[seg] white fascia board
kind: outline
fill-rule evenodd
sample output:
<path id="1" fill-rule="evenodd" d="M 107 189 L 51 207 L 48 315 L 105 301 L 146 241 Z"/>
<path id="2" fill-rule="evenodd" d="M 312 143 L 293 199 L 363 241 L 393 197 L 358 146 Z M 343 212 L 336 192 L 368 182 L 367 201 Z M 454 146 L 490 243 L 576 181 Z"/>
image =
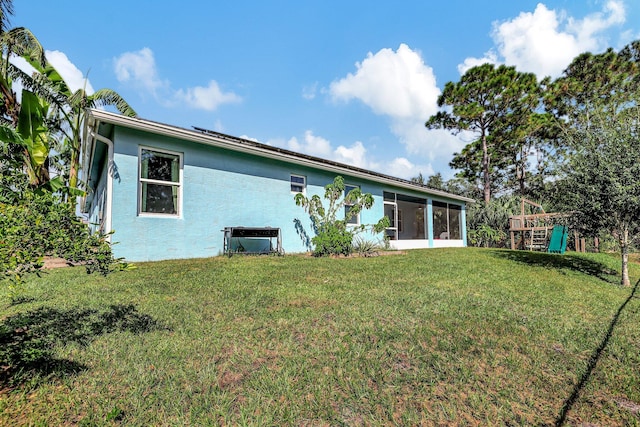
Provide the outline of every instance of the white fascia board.
<path id="1" fill-rule="evenodd" d="M 421 185 L 404 182 L 374 172 L 348 166 L 302 154 L 298 155 L 288 150 L 281 150 L 276 147 L 262 148 L 252 141 L 246 141 L 249 145 L 234 140 L 239 138 L 230 136 L 229 140 L 199 131 L 182 128 L 138 118 L 134 118 L 101 110 L 90 109 L 87 115 L 89 126 L 94 127 L 97 133 L 98 124 L 102 122 L 198 143 L 277 160 L 285 161 L 304 166 L 350 176 L 388 185 L 412 190 L 421 193 L 474 204 L 474 199 L 469 198 L 434 189 L 426 189 Z"/>

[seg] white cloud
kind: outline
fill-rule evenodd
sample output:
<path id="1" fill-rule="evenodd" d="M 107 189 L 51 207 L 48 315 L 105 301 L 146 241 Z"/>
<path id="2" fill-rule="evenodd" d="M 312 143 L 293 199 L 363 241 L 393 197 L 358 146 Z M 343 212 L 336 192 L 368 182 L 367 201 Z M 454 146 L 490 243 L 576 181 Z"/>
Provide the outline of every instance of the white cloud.
<path id="1" fill-rule="evenodd" d="M 331 83 L 329 92 L 334 101 L 349 101 L 355 99 L 359 100 L 372 109 L 375 114 L 388 117 L 391 131 L 403 145 L 407 153 L 426 162 L 422 165 L 415 165 L 403 157 L 399 157 L 382 166 L 382 171 L 398 177 L 409 178 L 421 172 L 425 175 L 431 175 L 434 170 L 433 164 L 437 165 L 438 170 L 447 168 L 453 153 L 460 150 L 465 144 L 458 138 L 445 131 L 428 131 L 424 124 L 427 119 L 438 111 L 437 99 L 440 94 L 432 68 L 425 64 L 419 52 L 413 50 L 405 44 L 401 44 L 397 50 L 383 49 L 375 54 L 369 53 L 363 61 L 356 64 L 356 72 Z"/>
<path id="2" fill-rule="evenodd" d="M 425 176 L 432 175 L 434 171 L 431 165 L 417 165 L 405 158 L 401 157 L 396 158 L 387 163 L 382 164 L 372 159 L 362 141 L 357 141 L 349 146 L 341 145 L 334 148 L 330 141 L 320 136 L 314 135 L 311 130 L 307 130 L 302 141 L 295 137 L 291 138 L 287 141 L 274 139 L 266 143 L 269 145 L 278 146 L 286 148 L 293 151 L 370 170 L 375 170 L 393 176 L 406 179 L 414 177 L 421 173 Z"/>
<path id="3" fill-rule="evenodd" d="M 377 169 L 378 165 L 374 163 L 369 159 L 367 157 L 367 151 L 361 141 L 357 141 L 350 147 L 340 146 L 334 150 L 334 159 L 339 162 L 351 165 L 356 167 L 368 169 Z"/>
<path id="4" fill-rule="evenodd" d="M 302 92 L 302 96 L 304 99 L 311 100 L 315 99 L 318 87 L 318 82 L 314 82 L 314 83 L 310 85 L 304 86 Z"/>
<path id="5" fill-rule="evenodd" d="M 59 73 L 66 83 L 72 93 L 83 87 L 88 95 L 94 94 L 94 90 L 88 79 L 68 58 L 65 53 L 58 51 L 46 51 L 45 54 L 47 59 Z"/>
<path id="6" fill-rule="evenodd" d="M 241 102 L 241 98 L 237 95 L 231 92 L 222 92 L 217 82 L 212 80 L 207 87 L 198 86 L 184 90 L 181 89 L 175 92 L 175 96 L 178 100 L 182 100 L 189 106 L 193 108 L 209 111 L 215 110 L 219 105 L 231 103 L 237 103 Z"/>
<path id="7" fill-rule="evenodd" d="M 481 58 L 469 57 L 465 59 L 463 63 L 457 66 L 460 75 L 463 75 L 467 71 L 472 68 L 483 64 L 488 63 L 496 65 L 499 63 L 497 55 L 495 51 L 490 50 Z"/>
<path id="8" fill-rule="evenodd" d="M 558 77 L 575 56 L 586 51 L 598 51 L 607 47 L 608 41 L 604 33 L 612 27 L 624 23 L 626 14 L 623 2 L 619 0 L 609 0 L 600 12 L 593 13 L 581 19 L 568 16 L 566 12 L 549 9 L 540 2 L 533 12 L 523 12 L 513 19 L 493 24 L 492 37 L 503 63 L 516 66 L 520 71 L 533 72 L 540 78 L 548 75 L 554 77 Z M 479 65 L 477 58 L 468 58 L 458 67 L 461 72 L 468 70 L 465 64 Z M 490 50 L 483 59 L 491 59 L 495 52 Z M 492 59 L 484 62 L 497 62 Z"/>
<path id="9" fill-rule="evenodd" d="M 307 130 L 305 133 L 303 142 L 299 142 L 296 137 L 292 137 L 287 143 L 287 148 L 293 151 L 304 153 L 310 155 L 328 159 L 332 158 L 332 149 L 329 141 L 321 137 L 313 135 L 313 131 Z"/>
<path id="10" fill-rule="evenodd" d="M 369 169 L 379 169 L 380 165 L 373 161 L 368 155 L 367 151 L 362 142 L 357 141 L 348 147 L 343 145 L 334 148 L 330 141 L 320 136 L 315 136 L 311 130 L 307 130 L 304 135 L 304 139 L 300 142 L 297 137 L 293 137 L 287 141 L 285 147 L 293 151 L 362 168 Z M 274 140 L 270 143 L 277 146 L 283 146 L 282 141 Z"/>
<path id="11" fill-rule="evenodd" d="M 433 167 L 430 165 L 416 165 L 404 157 L 400 157 L 393 160 L 387 167 L 386 173 L 393 176 L 405 179 L 410 179 L 421 174 L 425 177 L 435 174 Z"/>
<path id="12" fill-rule="evenodd" d="M 169 87 L 169 82 L 160 78 L 157 69 L 153 52 L 146 47 L 136 52 L 127 52 L 114 59 L 114 71 L 119 82 L 124 83 L 131 83 L 142 88 L 155 96 L 160 88 Z"/>
<path id="13" fill-rule="evenodd" d="M 352 99 L 358 99 L 368 106 L 377 114 L 390 116 L 396 118 L 413 118 L 420 117 L 424 120 L 437 111 L 436 101 L 440 91 L 436 85 L 436 80 L 432 68 L 426 65 L 418 52 L 412 50 L 405 44 L 401 44 L 396 52 L 391 49 L 383 49 L 375 54 L 369 53 L 364 61 L 356 64 L 357 71 L 339 80 L 332 82 L 330 86 L 330 93 L 334 100 L 348 101 Z"/>
<path id="14" fill-rule="evenodd" d="M 58 72 L 65 82 L 72 93 L 81 88 L 85 88 L 86 92 L 90 95 L 95 92 L 89 80 L 69 59 L 66 54 L 60 51 L 47 51 L 45 53 L 47 59 Z M 9 59 L 12 63 L 26 73 L 30 75 L 36 71 L 34 67 L 29 64 L 24 58 L 13 56 Z M 22 87 L 19 82 L 14 82 L 13 88 L 19 99 L 21 95 Z"/>
<path id="15" fill-rule="evenodd" d="M 126 52 L 114 59 L 114 71 L 118 80 L 122 83 L 129 83 L 152 95 L 166 106 L 172 106 L 176 104 L 185 105 L 191 108 L 212 111 L 216 109 L 222 104 L 237 103 L 241 102 L 243 98 L 232 92 L 223 92 L 216 80 L 211 80 L 207 87 L 199 86 L 183 89 L 172 89 L 169 81 L 161 78 L 158 72 L 153 51 L 146 47 L 139 51 L 133 52 Z"/>

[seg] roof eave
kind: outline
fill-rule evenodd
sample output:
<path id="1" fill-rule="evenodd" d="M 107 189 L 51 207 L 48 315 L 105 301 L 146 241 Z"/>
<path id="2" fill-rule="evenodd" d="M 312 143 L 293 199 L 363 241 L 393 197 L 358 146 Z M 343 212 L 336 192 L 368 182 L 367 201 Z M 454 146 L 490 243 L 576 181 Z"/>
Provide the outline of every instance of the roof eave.
<path id="1" fill-rule="evenodd" d="M 302 154 L 287 150 L 231 136 L 223 138 L 224 134 L 213 135 L 199 131 L 182 128 L 148 120 L 129 117 L 101 110 L 92 109 L 88 111 L 87 117 L 90 126 L 97 128 L 100 122 L 108 123 L 198 143 L 232 150 L 278 160 L 284 160 L 297 164 L 364 179 L 430 194 L 444 198 L 473 203 L 476 200 L 443 191 L 429 188 L 403 179 L 332 161 Z"/>

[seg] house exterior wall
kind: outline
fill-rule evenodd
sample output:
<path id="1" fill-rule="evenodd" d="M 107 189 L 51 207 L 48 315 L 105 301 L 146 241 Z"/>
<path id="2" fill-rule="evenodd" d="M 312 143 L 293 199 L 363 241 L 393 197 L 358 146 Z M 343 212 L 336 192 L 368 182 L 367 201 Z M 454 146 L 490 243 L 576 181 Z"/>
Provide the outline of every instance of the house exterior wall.
<path id="1" fill-rule="evenodd" d="M 272 227 L 281 229 L 283 246 L 287 253 L 306 252 L 311 249 L 310 240 L 314 234 L 309 218 L 301 207 L 296 206 L 290 184 L 290 174 L 306 176 L 306 197 L 318 194 L 322 199 L 325 185 L 332 182 L 337 173 L 254 155 L 158 135 L 115 125 L 111 138 L 114 143 L 112 220 L 111 227 L 115 232 L 112 237 L 114 255 L 132 261 L 140 261 L 217 256 L 223 252 L 223 228 L 228 227 Z M 139 184 L 139 155 L 141 147 L 168 151 L 182 154 L 182 195 L 179 215 L 140 214 L 138 210 Z M 363 225 L 376 223 L 384 214 L 383 191 L 391 191 L 426 198 L 430 207 L 431 199 L 424 193 L 398 188 L 342 174 L 346 184 L 359 186 L 363 192 L 372 194 L 375 201 L 372 209 L 362 211 L 360 221 Z M 420 242 L 396 241 L 391 244 L 402 249 L 402 242 L 409 247 L 458 246 L 464 246 L 466 238 L 435 245 L 430 232 L 428 238 Z M 93 198 L 90 213 L 92 218 L 97 216 L 99 196 Z M 381 239 L 383 234 L 375 236 L 368 234 L 368 239 Z M 104 176 L 99 182 L 97 188 L 104 188 Z M 446 199 L 450 203 L 465 204 Z"/>
<path id="2" fill-rule="evenodd" d="M 97 232 L 101 231 L 106 232 L 109 230 L 102 230 L 101 227 L 105 213 L 106 215 L 105 208 L 106 186 L 107 176 L 106 158 L 101 161 L 101 170 L 98 182 L 94 189 L 89 209 L 88 210 L 88 220 L 89 226 L 92 232 Z"/>

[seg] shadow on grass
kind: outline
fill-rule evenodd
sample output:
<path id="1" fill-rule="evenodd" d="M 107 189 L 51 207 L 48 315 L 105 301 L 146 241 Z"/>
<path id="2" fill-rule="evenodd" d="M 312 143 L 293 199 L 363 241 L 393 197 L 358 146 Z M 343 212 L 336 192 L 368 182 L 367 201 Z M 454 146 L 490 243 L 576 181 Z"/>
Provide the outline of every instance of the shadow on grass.
<path id="1" fill-rule="evenodd" d="M 15 388 L 27 383 L 37 384 L 40 380 L 59 377 L 84 371 L 86 367 L 73 361 L 53 358 L 54 346 L 75 343 L 85 347 L 101 335 L 118 331 L 126 331 L 137 334 L 157 330 L 167 330 L 159 322 L 147 315 L 138 313 L 134 305 L 111 305 L 107 310 L 83 309 L 78 308 L 67 310 L 61 310 L 53 308 L 41 308 L 9 317 L 0 322 L 0 388 Z"/>
<path id="2" fill-rule="evenodd" d="M 616 272 L 601 263 L 578 256 L 569 254 L 561 255 L 542 252 L 508 250 L 492 251 L 494 256 L 534 266 L 563 270 L 570 270 L 579 272 L 596 277 L 606 282 L 614 284 L 619 283 L 619 277 Z"/>
<path id="3" fill-rule="evenodd" d="M 564 425 L 566 421 L 567 415 L 574 405 L 578 398 L 581 392 L 588 382 L 603 352 L 607 346 L 610 339 L 617 324 L 621 314 L 629 302 L 634 298 L 640 284 L 640 279 L 635 285 L 628 297 L 618 309 L 611 321 L 604 337 L 600 344 L 591 355 L 589 362 L 585 371 L 581 377 L 579 382 L 576 384 L 572 393 L 565 401 L 558 417 L 555 423 L 555 427 L 560 427 Z"/>

